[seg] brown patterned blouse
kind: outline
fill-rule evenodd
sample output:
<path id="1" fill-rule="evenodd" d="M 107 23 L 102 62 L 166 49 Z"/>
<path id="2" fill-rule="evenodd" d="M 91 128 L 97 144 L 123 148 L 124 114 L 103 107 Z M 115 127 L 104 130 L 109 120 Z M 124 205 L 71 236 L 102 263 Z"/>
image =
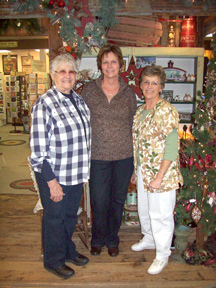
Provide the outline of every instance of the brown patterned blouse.
<path id="1" fill-rule="evenodd" d="M 133 117 L 137 108 L 136 96 L 134 90 L 128 85 L 124 81 L 121 77 L 119 77 L 120 87 L 119 91 L 109 102 L 101 87 L 102 77 L 101 75 L 98 79 L 85 85 L 81 94 L 90 111 L 91 115 L 92 139 L 92 146 L 91 159 L 96 160 L 111 161 L 125 159 L 133 156 L 132 133 L 132 129 Z"/>

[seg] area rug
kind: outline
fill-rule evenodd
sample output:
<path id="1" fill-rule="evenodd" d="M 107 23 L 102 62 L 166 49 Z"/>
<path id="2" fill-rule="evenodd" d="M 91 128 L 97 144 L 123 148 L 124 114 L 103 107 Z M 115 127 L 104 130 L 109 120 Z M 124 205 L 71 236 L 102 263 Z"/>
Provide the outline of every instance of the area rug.
<path id="1" fill-rule="evenodd" d="M 5 146 L 15 146 L 24 144 L 27 142 L 24 140 L 2 140 L 4 141 L 0 141 L 0 145 Z"/>
<path id="2" fill-rule="evenodd" d="M 18 180 L 14 181 L 10 184 L 10 188 L 11 187 L 15 189 L 28 189 L 33 192 L 37 192 L 34 187 L 33 180 L 31 179 L 24 179 L 22 180 Z"/>

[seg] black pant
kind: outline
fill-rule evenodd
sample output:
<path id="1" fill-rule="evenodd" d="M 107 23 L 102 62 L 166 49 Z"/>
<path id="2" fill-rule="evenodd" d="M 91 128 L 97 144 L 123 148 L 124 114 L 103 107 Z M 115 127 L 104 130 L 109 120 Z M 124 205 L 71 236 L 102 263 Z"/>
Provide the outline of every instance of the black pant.
<path id="1" fill-rule="evenodd" d="M 80 184 L 72 186 L 67 186 L 61 185 L 64 195 L 62 201 L 56 202 L 50 199 L 50 191 L 46 181 L 43 177 L 41 173 L 35 173 L 40 195 L 42 204 L 44 209 L 43 213 L 42 232 L 42 238 L 44 258 L 44 266 L 51 269 L 55 269 L 64 264 L 65 264 L 65 259 L 75 259 L 78 254 L 76 250 L 76 247 L 72 240 L 72 236 L 77 222 L 77 213 L 80 203 L 82 192 L 83 184 Z"/>
<path id="2" fill-rule="evenodd" d="M 126 159 L 114 161 L 107 161 L 93 160 L 91 161 L 90 182 L 90 196 L 92 212 L 92 235 L 91 246 L 98 247 L 103 247 L 105 244 L 108 248 L 118 246 L 119 242 L 118 234 L 121 224 L 124 205 L 128 190 L 130 179 L 133 172 L 133 157 L 131 157 Z"/>

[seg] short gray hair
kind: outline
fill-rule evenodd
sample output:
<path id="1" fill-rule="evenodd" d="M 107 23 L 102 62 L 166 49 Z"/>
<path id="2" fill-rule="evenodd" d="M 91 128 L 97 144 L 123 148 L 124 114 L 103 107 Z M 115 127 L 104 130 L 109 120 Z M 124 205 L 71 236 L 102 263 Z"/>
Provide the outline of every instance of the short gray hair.
<path id="1" fill-rule="evenodd" d="M 64 54 L 57 55 L 51 62 L 50 60 L 50 64 L 49 68 L 50 74 L 54 75 L 55 72 L 57 68 L 63 64 L 66 64 L 70 66 L 74 69 L 74 71 L 78 73 L 79 69 L 79 66 L 78 61 L 75 60 L 71 54 L 67 53 L 62 53 Z"/>

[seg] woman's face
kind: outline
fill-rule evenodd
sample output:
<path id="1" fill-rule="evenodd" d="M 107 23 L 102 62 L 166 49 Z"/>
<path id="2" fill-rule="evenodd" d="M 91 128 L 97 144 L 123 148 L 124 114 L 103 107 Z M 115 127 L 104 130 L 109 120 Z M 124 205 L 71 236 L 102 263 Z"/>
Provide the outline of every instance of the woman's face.
<path id="1" fill-rule="evenodd" d="M 76 80 L 76 73 L 72 67 L 66 64 L 61 64 L 63 65 L 58 66 L 54 74 L 52 75 L 51 73 L 51 76 L 56 86 L 59 91 L 66 94 L 70 94 L 70 92 Z"/>
<path id="2" fill-rule="evenodd" d="M 140 87 L 142 91 L 146 101 L 156 100 L 159 99 L 160 95 L 159 93 L 163 90 L 160 83 L 160 78 L 157 76 L 144 76 L 141 84 Z"/>
<path id="3" fill-rule="evenodd" d="M 102 59 L 101 69 L 103 74 L 105 78 L 114 78 L 119 76 L 120 66 L 118 58 L 113 52 L 109 52 L 109 53 L 104 55 Z"/>

